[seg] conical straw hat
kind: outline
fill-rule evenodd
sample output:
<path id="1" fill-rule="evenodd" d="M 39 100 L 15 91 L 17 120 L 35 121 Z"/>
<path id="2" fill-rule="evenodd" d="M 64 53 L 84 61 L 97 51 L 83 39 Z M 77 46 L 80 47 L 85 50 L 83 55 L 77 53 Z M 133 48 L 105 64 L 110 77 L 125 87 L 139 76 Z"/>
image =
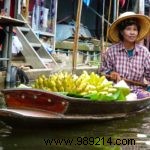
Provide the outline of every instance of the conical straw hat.
<path id="1" fill-rule="evenodd" d="M 118 26 L 120 23 L 126 19 L 133 18 L 135 18 L 138 22 L 140 26 L 140 31 L 137 37 L 136 42 L 137 42 L 143 39 L 150 31 L 150 18 L 148 16 L 140 14 L 136 14 L 133 12 L 126 12 L 122 14 L 121 14 L 116 21 L 114 21 L 108 30 L 108 36 L 109 40 L 115 43 L 119 42 L 120 41 L 119 36 Z"/>

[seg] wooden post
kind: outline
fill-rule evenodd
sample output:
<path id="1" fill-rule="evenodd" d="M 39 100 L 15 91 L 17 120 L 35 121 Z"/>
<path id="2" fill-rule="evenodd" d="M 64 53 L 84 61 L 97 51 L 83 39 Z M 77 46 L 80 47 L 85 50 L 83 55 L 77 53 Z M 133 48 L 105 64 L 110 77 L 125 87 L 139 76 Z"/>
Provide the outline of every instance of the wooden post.
<path id="1" fill-rule="evenodd" d="M 145 0 L 139 0 L 139 13 L 141 14 L 145 14 Z"/>
<path id="2" fill-rule="evenodd" d="M 108 18 L 108 22 L 110 22 L 111 9 L 112 5 L 112 0 L 110 0 L 109 7 Z M 106 41 L 105 50 L 108 46 L 108 35 L 109 23 L 107 23 L 107 30 Z"/>
<path id="3" fill-rule="evenodd" d="M 115 16 L 117 16 L 116 11 L 116 6 L 117 0 L 114 0 L 114 2 L 113 7 L 114 5 L 113 10 L 113 21 L 115 21 L 117 17 Z"/>
<path id="4" fill-rule="evenodd" d="M 25 1 L 25 4 L 23 4 L 22 8 L 21 8 L 21 12 L 23 16 L 28 21 L 28 15 L 29 15 L 29 0 L 27 0 Z M 25 5 L 25 6 L 24 6 Z"/>
<path id="5" fill-rule="evenodd" d="M 139 14 L 145 14 L 145 0 L 139 0 Z M 143 40 L 141 41 L 139 42 L 144 45 L 144 40 Z"/>
<path id="6" fill-rule="evenodd" d="M 103 0 L 103 12 L 102 19 L 102 23 L 101 36 L 101 50 L 103 53 L 104 49 L 104 25 L 105 11 L 105 0 Z"/>
<path id="7" fill-rule="evenodd" d="M 117 4 L 116 11 L 116 18 L 118 18 L 119 14 L 119 0 L 117 0 Z"/>
<path id="8" fill-rule="evenodd" d="M 80 27 L 81 14 L 82 10 L 82 0 L 78 0 L 78 6 L 77 10 L 76 23 L 75 31 L 74 40 L 73 48 L 72 63 L 72 72 L 74 72 L 76 68 L 77 62 L 77 58 L 78 44 L 79 33 Z"/>
<path id="9" fill-rule="evenodd" d="M 148 36 L 146 40 L 147 40 L 146 45 L 147 48 L 150 49 L 150 30 Z M 148 9 L 148 16 L 150 16 L 150 6 Z"/>

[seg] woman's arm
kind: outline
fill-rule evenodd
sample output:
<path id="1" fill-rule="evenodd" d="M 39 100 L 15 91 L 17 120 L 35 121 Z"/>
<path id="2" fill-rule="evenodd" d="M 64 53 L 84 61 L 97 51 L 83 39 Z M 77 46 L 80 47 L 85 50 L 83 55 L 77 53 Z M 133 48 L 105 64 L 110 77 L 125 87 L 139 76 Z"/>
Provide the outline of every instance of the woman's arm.
<path id="1" fill-rule="evenodd" d="M 113 65 L 114 63 L 115 65 L 114 59 L 115 61 L 113 54 L 109 48 L 105 53 L 103 53 L 101 58 L 102 58 L 101 62 L 103 63 L 101 63 L 100 72 L 102 74 L 109 74 L 111 79 L 118 82 L 119 81 L 121 80 L 120 74 L 116 72 L 115 71 Z"/>
<path id="2" fill-rule="evenodd" d="M 144 60 L 144 76 L 149 86 L 148 86 L 146 90 L 150 92 L 150 53 L 147 49 L 146 56 L 146 58 Z"/>
<path id="3" fill-rule="evenodd" d="M 101 60 L 100 73 L 106 74 L 110 74 L 113 70 L 113 65 L 111 63 L 112 61 L 109 53 L 109 49 L 100 55 L 103 55 L 101 56 Z"/>
<path id="4" fill-rule="evenodd" d="M 150 52 L 148 51 L 147 50 L 146 57 L 144 60 L 144 65 L 143 63 L 144 67 L 144 76 L 146 80 L 150 83 Z"/>

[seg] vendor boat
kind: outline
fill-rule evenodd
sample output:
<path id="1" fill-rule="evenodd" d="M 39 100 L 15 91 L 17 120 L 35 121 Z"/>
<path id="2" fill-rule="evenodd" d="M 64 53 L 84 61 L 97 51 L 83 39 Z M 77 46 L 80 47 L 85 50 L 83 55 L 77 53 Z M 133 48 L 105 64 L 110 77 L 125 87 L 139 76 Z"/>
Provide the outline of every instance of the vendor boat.
<path id="1" fill-rule="evenodd" d="M 150 98 L 146 98 L 138 100 L 128 101 L 91 101 L 88 99 L 71 97 L 52 92 L 49 92 L 41 90 L 26 88 L 12 88 L 10 89 L 6 89 L 2 90 L 6 103 L 7 107 L 5 108 L 0 109 L 0 114 L 1 118 L 6 119 L 24 119 L 37 120 L 44 121 L 44 120 L 55 123 L 62 122 L 67 122 L 90 121 L 94 121 L 107 120 L 126 117 L 132 114 L 132 115 L 143 111 L 147 109 L 150 104 Z"/>

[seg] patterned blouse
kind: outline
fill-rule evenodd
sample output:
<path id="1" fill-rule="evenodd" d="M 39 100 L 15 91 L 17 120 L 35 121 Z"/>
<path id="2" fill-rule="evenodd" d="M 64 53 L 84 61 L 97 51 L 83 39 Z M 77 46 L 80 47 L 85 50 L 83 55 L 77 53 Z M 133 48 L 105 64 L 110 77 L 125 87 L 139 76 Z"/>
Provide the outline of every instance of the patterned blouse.
<path id="1" fill-rule="evenodd" d="M 104 73 L 112 71 L 118 72 L 119 73 L 121 77 L 131 80 L 135 81 L 144 82 L 144 77 L 149 83 L 150 81 L 150 53 L 146 47 L 142 45 L 138 44 L 135 44 L 135 47 L 133 51 L 133 56 L 129 56 L 122 42 L 120 42 L 109 47 L 102 57 L 102 64 L 100 70 L 100 72 L 104 72 Z"/>

